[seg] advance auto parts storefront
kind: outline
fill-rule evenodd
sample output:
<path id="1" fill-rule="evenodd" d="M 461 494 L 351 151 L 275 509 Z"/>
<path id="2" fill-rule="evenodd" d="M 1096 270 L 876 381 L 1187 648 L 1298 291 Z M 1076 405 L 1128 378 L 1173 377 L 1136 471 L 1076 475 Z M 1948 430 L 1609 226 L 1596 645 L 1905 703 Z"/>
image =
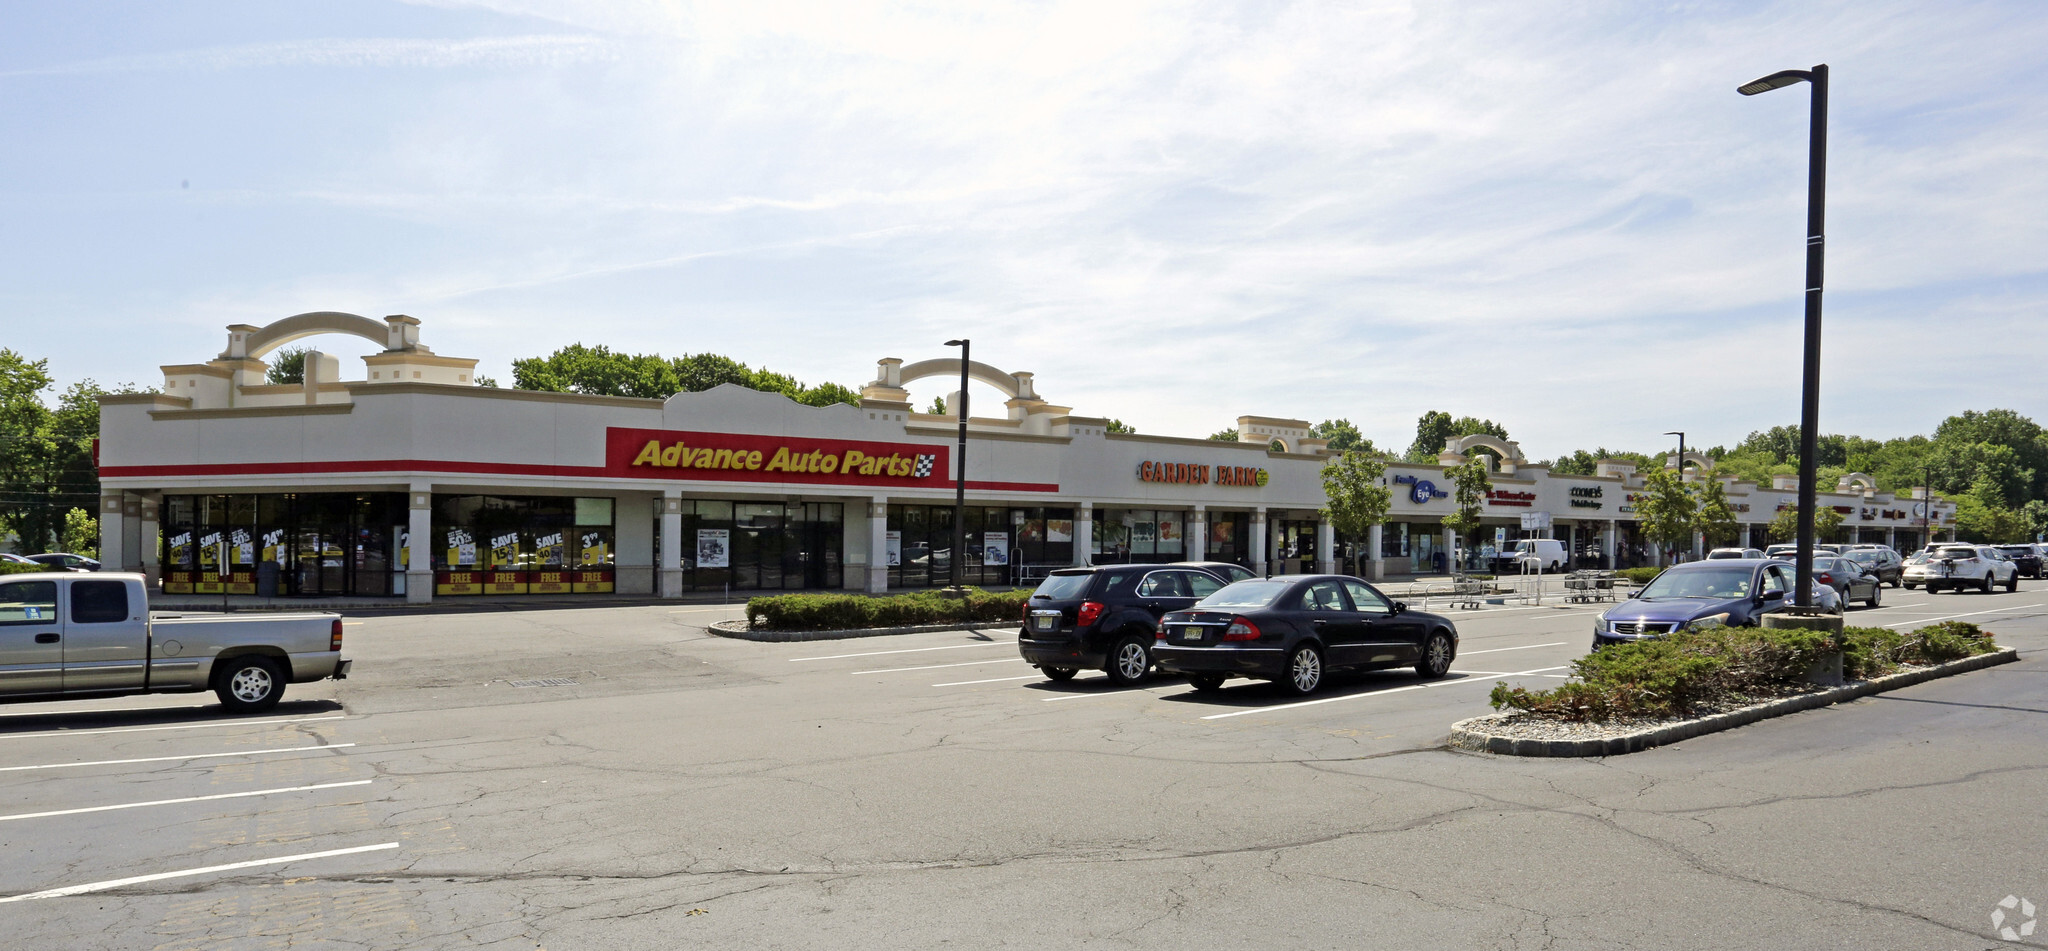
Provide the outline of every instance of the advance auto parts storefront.
<path id="1" fill-rule="evenodd" d="M 340 381 L 335 357 L 309 353 L 305 386 L 266 386 L 258 350 L 291 338 L 268 328 L 232 327 L 228 354 L 206 364 L 166 366 L 164 392 L 106 397 L 101 406 L 102 549 L 108 563 L 151 572 L 171 593 L 392 596 L 417 601 L 478 595 L 591 594 L 652 595 L 803 588 L 877 591 L 944 583 L 952 573 L 954 419 L 913 413 L 898 384 L 910 371 L 887 359 L 859 405 L 802 406 L 781 395 L 728 386 L 657 401 L 476 387 L 467 361 L 436 357 L 417 347 L 411 318 L 391 318 L 391 349 L 366 359 L 368 380 Z M 971 421 L 968 542 L 958 566 L 965 582 L 996 585 L 1052 567 L 1103 560 L 1164 560 L 1217 555 L 1254 565 L 1261 560 L 1265 505 L 1301 510 L 1321 504 L 1315 453 L 1270 453 L 1260 444 L 1107 435 L 1101 422 L 1037 400 L 1025 375 L 972 364 L 977 379 L 1007 383 L 1009 417 Z M 1141 464 L 1161 461 L 1211 473 L 1209 480 L 1148 480 Z M 1217 482 L 1226 471 L 1244 485 Z"/>

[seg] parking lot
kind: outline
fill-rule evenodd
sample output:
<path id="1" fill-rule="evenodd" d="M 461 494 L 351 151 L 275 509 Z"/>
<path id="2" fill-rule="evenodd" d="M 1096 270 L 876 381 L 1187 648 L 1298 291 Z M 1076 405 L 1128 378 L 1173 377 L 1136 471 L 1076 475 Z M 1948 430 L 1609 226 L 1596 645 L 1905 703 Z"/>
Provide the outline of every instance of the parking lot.
<path id="1" fill-rule="evenodd" d="M 1850 610 L 1850 623 L 1907 627 L 1952 616 L 1986 625 L 2025 654 L 2023 662 L 1615 760 L 1526 761 L 1450 752 L 1442 744 L 1452 721 L 1487 712 L 1491 684 L 1555 685 L 1587 647 L 1599 605 L 1500 606 L 1453 612 L 1463 639 L 1452 677 L 1425 683 L 1406 671 L 1339 677 L 1306 701 L 1246 680 L 1206 696 L 1171 678 L 1119 690 L 1098 672 L 1051 684 L 1017 659 L 1014 627 L 769 645 L 708 636 L 702 626 L 735 608 L 675 606 L 351 618 L 352 680 L 294 687 L 272 713 L 237 719 L 195 696 L 0 707 L 0 782 L 8 789 L 0 896 L 15 946 L 136 948 L 581 947 L 1397 947 L 1662 946 L 1992 947 L 1987 915 L 2006 893 L 2048 897 L 2036 792 L 2048 759 L 2038 646 L 2048 637 L 2048 583 L 2024 582 L 2016 594 L 1887 593 L 1884 608 Z"/>

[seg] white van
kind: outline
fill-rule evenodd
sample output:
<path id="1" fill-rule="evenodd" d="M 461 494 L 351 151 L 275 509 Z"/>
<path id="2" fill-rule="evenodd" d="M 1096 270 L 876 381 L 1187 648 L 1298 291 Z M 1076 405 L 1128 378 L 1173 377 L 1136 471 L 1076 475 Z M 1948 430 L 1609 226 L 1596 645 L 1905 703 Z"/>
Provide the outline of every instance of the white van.
<path id="1" fill-rule="evenodd" d="M 1500 559 L 1514 569 L 1540 570 L 1550 572 L 1562 570 L 1568 561 L 1568 555 L 1562 542 L 1555 539 L 1543 538 L 1539 539 L 1525 539 L 1513 541 L 1500 552 Z"/>

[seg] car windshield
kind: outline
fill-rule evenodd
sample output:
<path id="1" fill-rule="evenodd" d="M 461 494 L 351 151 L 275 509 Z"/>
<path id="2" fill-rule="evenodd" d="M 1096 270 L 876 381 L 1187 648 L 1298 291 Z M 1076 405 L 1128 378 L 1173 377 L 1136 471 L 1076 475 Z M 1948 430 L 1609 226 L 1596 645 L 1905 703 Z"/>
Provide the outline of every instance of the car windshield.
<path id="1" fill-rule="evenodd" d="M 1845 557 L 1849 559 L 1861 563 L 1872 563 L 1881 560 L 1881 556 L 1876 551 L 1855 551 L 1848 553 Z"/>
<path id="2" fill-rule="evenodd" d="M 1082 596 L 1095 576 L 1092 572 L 1058 573 L 1049 575 L 1035 590 L 1033 596 L 1051 599 L 1068 599 Z"/>
<path id="3" fill-rule="evenodd" d="M 1696 598 L 1729 599 L 1749 596 L 1753 572 L 1748 566 L 1666 571 L 1651 582 L 1637 598 L 1641 600 Z"/>
<path id="4" fill-rule="evenodd" d="M 1999 546 L 1997 550 L 2008 555 L 2016 555 L 2027 556 L 2032 554 L 2032 550 L 2024 546 Z"/>
<path id="5" fill-rule="evenodd" d="M 1289 582 L 1266 580 L 1254 580 L 1231 583 L 1196 604 L 1195 608 L 1254 608 L 1268 606 L 1293 585 Z"/>
<path id="6" fill-rule="evenodd" d="M 1963 558 L 1961 559 L 1975 558 L 1978 554 L 1976 550 L 1969 548 L 1944 548 L 1937 553 L 1936 557 L 1948 559 Z"/>

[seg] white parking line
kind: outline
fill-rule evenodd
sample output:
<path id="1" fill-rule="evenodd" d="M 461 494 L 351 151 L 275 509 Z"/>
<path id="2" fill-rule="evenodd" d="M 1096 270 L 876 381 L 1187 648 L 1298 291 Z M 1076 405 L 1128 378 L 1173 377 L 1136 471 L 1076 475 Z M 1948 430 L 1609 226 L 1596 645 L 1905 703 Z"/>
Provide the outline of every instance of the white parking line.
<path id="1" fill-rule="evenodd" d="M 7 903 L 69 896 L 176 878 L 196 876 L 256 867 L 399 848 L 398 842 L 323 851 L 185 870 L 153 874 L 72 886 L 0 898 L 0 903 Z"/>
<path id="2" fill-rule="evenodd" d="M 1925 618 L 1885 625 L 1885 627 L 1902 627 L 1912 625 L 1922 625 L 1940 621 L 1988 614 L 2027 610 L 2037 610 L 2045 606 L 2036 604 L 2010 607 L 1967 613 Z"/>
<path id="3" fill-rule="evenodd" d="M 1505 674 L 1488 674 L 1480 672 L 1452 671 L 1456 673 L 1467 673 L 1472 675 L 1456 681 L 1442 681 L 1412 685 L 1365 693 L 1353 694 L 1204 716 L 1202 720 L 1212 720 L 1280 711 L 1351 700 L 1383 696 L 1388 694 L 1450 685 L 1483 682 L 1483 678 L 1491 676 L 1528 676 L 1566 668 L 1559 666 L 1512 672 Z"/>
<path id="4" fill-rule="evenodd" d="M 366 785 L 373 780 L 352 781 L 192 797 L 22 814 L 0 816 L 0 822 L 27 819 L 53 817 L 155 806 L 251 797 L 272 794 Z"/>
<path id="5" fill-rule="evenodd" d="M 906 672 L 956 667 L 975 666 L 998 663 L 1015 662 L 1020 662 L 1020 658 L 1012 657 L 1004 657 L 984 661 L 937 665 L 932 665 L 904 668 L 864 670 L 851 672 L 852 675 L 872 674 L 898 672 Z"/>
<path id="6" fill-rule="evenodd" d="M 1015 640 L 909 649 L 892 650 L 798 658 L 792 658 L 789 662 L 853 658 L 894 654 L 980 647 L 1008 645 L 1016 644 Z"/>
<path id="7" fill-rule="evenodd" d="M 1043 679 L 1042 673 L 1017 677 L 1010 677 L 934 684 L 933 687 L 941 687 L 961 685 L 967 685 L 1037 679 Z"/>
<path id="8" fill-rule="evenodd" d="M 0 767 L 0 772 L 75 767 L 136 764 L 140 763 L 195 760 L 213 758 L 255 756 L 295 752 L 349 748 L 357 744 L 345 743 L 270 750 L 257 750 L 238 752 L 96 761 Z"/>
<path id="9" fill-rule="evenodd" d="M 347 719 L 345 715 L 315 717 L 286 718 L 262 720 L 221 720 L 195 724 L 147 727 L 66 730 L 30 733 L 0 734 L 0 739 L 13 739 L 64 736 L 88 736 L 123 733 L 198 729 L 214 727 L 325 721 Z"/>
<path id="10" fill-rule="evenodd" d="M 1564 646 L 1569 642 L 1552 642 L 1550 643 L 1513 647 L 1489 649 L 1485 650 L 1461 652 L 1456 656 L 1463 657 L 1496 652 L 1538 648 L 1554 646 Z"/>

